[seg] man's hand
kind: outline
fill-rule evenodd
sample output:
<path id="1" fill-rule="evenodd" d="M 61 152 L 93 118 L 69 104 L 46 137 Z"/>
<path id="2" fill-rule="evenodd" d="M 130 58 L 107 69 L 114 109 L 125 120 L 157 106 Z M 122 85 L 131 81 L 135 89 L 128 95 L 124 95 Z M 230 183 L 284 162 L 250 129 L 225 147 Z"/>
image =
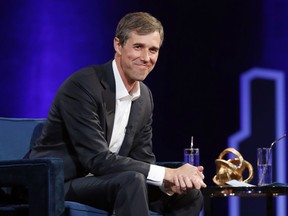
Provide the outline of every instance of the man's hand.
<path id="1" fill-rule="evenodd" d="M 176 193 L 180 194 L 185 192 L 187 190 L 195 188 L 195 189 L 199 189 L 203 187 L 206 187 L 206 185 L 203 180 L 204 180 L 204 176 L 203 172 L 204 168 L 201 166 L 196 167 L 189 164 L 185 164 L 180 167 L 175 169 L 167 168 L 165 168 L 165 174 L 164 181 L 165 187 L 167 191 Z"/>

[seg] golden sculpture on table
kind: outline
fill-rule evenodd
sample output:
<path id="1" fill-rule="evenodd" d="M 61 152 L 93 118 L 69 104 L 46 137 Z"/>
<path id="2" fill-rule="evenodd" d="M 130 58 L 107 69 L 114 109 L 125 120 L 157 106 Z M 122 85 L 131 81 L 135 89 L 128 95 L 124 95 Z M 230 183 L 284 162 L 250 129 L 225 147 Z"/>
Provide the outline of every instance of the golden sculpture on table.
<path id="1" fill-rule="evenodd" d="M 252 179 L 254 175 L 253 172 L 253 168 L 251 164 L 242 157 L 242 156 L 236 149 L 232 148 L 228 148 L 226 149 L 220 153 L 219 157 L 215 160 L 216 168 L 216 174 L 213 178 L 213 182 L 218 185 L 220 186 L 225 185 L 226 182 L 234 179 L 242 182 L 249 183 Z M 222 158 L 227 154 L 231 153 L 237 156 L 237 157 L 230 159 L 226 160 Z M 249 173 L 248 177 L 244 180 L 243 179 L 243 173 L 247 168 Z"/>

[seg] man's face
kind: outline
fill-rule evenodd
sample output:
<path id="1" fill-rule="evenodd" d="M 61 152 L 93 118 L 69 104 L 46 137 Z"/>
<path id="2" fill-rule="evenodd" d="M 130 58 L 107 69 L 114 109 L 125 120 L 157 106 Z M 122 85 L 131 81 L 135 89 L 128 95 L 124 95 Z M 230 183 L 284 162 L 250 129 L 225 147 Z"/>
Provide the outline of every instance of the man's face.
<path id="1" fill-rule="evenodd" d="M 116 52 L 116 58 L 120 64 L 120 68 L 118 68 L 122 77 L 122 79 L 126 79 L 127 83 L 133 83 L 136 81 L 140 81 L 144 80 L 154 67 L 157 61 L 159 52 L 160 44 L 160 36 L 159 32 L 155 32 L 145 35 L 138 35 L 134 32 L 132 32 L 129 38 L 123 46 L 120 45 L 117 37 L 114 41 L 114 45 Z"/>

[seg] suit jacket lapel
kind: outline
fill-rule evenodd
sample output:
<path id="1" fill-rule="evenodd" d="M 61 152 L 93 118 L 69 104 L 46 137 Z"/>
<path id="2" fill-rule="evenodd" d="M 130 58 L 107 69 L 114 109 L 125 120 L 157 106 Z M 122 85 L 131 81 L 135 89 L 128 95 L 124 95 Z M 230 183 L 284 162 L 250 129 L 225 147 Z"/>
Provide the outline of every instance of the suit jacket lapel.
<path id="1" fill-rule="evenodd" d="M 110 143 L 110 141 L 112 134 L 113 126 L 114 122 L 115 110 L 115 94 L 110 94 L 112 93 L 108 91 L 104 91 L 103 94 L 102 93 L 104 99 L 103 104 L 104 108 L 106 111 L 106 123 L 107 127 L 106 129 L 107 133 L 106 138 L 108 143 Z M 114 100 L 114 104 L 113 102 Z"/>
<path id="2" fill-rule="evenodd" d="M 133 100 L 132 104 L 128 122 L 126 129 L 126 131 L 122 146 L 121 147 L 119 153 L 119 155 L 127 156 L 129 153 L 133 144 L 134 137 L 139 124 L 140 124 L 140 119 L 139 121 L 140 116 L 142 116 L 143 108 L 142 104 L 144 102 L 142 97 L 140 96 L 141 97 L 134 101 Z"/>
<path id="3" fill-rule="evenodd" d="M 110 63 L 107 63 L 102 74 L 102 77 L 101 82 L 104 87 L 104 90 L 102 94 L 103 100 L 103 108 L 105 112 L 106 110 L 106 138 L 109 145 L 111 139 L 114 121 L 115 111 L 115 101 L 116 95 L 115 90 L 116 92 L 115 80 L 112 67 L 112 61 L 108 62 Z"/>

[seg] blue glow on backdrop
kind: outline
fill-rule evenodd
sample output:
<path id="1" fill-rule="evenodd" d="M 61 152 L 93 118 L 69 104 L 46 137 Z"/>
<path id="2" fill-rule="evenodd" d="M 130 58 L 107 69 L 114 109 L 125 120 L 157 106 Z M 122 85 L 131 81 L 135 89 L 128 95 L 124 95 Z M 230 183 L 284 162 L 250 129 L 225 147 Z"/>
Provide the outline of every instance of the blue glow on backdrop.
<path id="1" fill-rule="evenodd" d="M 71 1 L 34 1 L 30 0 L 20 1 L 7 1 L 1 8 L 1 24 L 0 29 L 2 33 L 0 37 L 2 42 L 0 53 L 1 57 L 0 63 L 2 66 L 1 77 L 1 113 L 8 115 L 22 117 L 43 117 L 47 116 L 48 109 L 57 89 L 64 79 L 70 74 L 81 67 L 106 61 L 113 56 L 112 41 L 114 34 L 114 26 L 117 20 L 110 19 L 110 15 L 103 13 L 103 7 L 100 1 L 96 1 L 92 4 L 88 5 L 76 0 L 72 5 Z M 5 69 L 2 65 L 6 65 Z"/>
<path id="2" fill-rule="evenodd" d="M 271 70 L 262 68 L 253 68 L 248 71 L 242 73 L 240 80 L 240 102 L 239 100 L 240 108 L 240 130 L 228 138 L 228 146 L 239 150 L 241 142 L 247 139 L 252 136 L 253 132 L 252 121 L 251 112 L 252 114 L 252 95 L 252 81 L 258 78 L 262 79 L 273 80 L 275 83 L 275 113 L 273 113 L 275 116 L 275 139 L 277 139 L 285 134 L 286 134 L 286 129 L 285 118 L 286 114 L 285 103 L 285 81 L 284 72 L 282 71 Z M 274 172 L 276 172 L 276 178 L 275 182 L 287 182 L 286 175 L 286 169 L 287 171 L 286 163 L 282 163 L 287 159 L 286 148 L 286 144 L 281 140 L 276 144 L 275 164 L 273 167 Z M 239 202 L 240 198 L 238 197 L 236 198 L 234 197 L 229 199 L 229 209 L 230 215 L 239 216 L 240 214 Z M 286 202 L 286 196 L 277 198 L 277 215 L 287 215 Z M 243 147 L 248 148 L 254 147 L 253 150 L 260 146 L 257 141 L 257 145 L 248 142 L 249 146 Z M 261 124 L 261 121 L 253 124 Z M 254 166 L 255 171 L 254 171 L 257 175 L 257 171 Z"/>

